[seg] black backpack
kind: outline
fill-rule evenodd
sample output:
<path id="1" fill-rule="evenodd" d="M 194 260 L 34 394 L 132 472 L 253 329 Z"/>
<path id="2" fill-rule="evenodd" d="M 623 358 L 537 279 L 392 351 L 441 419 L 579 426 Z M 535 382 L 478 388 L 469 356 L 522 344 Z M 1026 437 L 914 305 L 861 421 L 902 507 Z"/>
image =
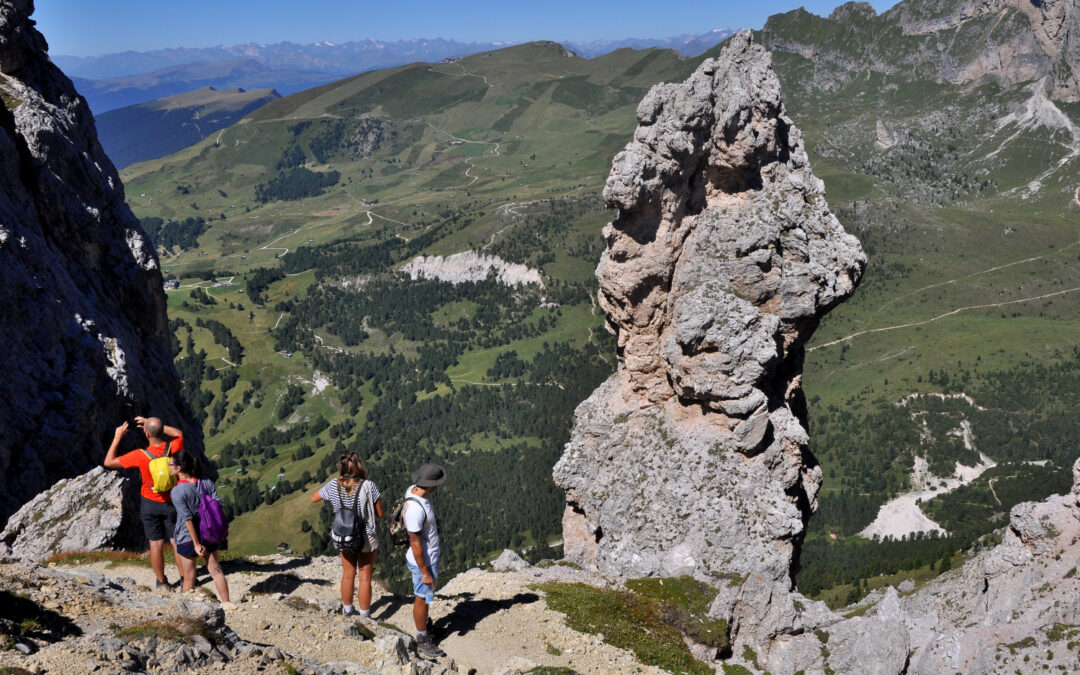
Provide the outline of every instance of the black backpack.
<path id="1" fill-rule="evenodd" d="M 337 485 L 338 497 L 341 507 L 335 514 L 331 530 L 331 539 L 336 550 L 342 552 L 360 552 L 367 541 L 367 530 L 365 521 L 359 510 L 359 495 L 363 487 L 363 483 L 354 489 L 351 508 L 342 497 L 340 480 Z"/>

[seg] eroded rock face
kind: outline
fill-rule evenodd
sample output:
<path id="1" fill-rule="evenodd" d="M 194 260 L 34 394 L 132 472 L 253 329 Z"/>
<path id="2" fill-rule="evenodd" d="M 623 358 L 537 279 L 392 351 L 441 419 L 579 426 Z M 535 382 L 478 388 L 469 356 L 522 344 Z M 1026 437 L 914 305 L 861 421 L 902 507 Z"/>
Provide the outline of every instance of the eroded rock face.
<path id="1" fill-rule="evenodd" d="M 1076 73 L 1080 60 L 1080 6 L 1072 0 L 904 0 L 879 16 L 868 3 L 850 3 L 837 7 L 828 20 L 842 24 L 854 34 L 875 36 L 860 47 L 860 56 L 852 60 L 848 40 L 834 40 L 832 45 L 815 42 L 815 32 L 809 33 L 810 39 L 783 33 L 769 37 L 773 48 L 798 53 L 817 62 L 825 62 L 851 68 L 851 75 L 868 69 L 889 74 L 911 75 L 960 84 L 992 80 L 1008 88 L 1028 81 L 1040 81 L 1052 99 L 1067 101 L 1080 100 L 1080 76 Z M 837 85 L 836 76 L 814 74 L 816 85 L 830 89 Z M 772 33 L 768 24 L 764 32 Z"/>
<path id="2" fill-rule="evenodd" d="M 623 576 L 690 574 L 713 581 L 728 572 L 753 573 L 771 580 L 787 580 L 795 546 L 814 507 L 822 473 L 806 449 L 805 409 L 800 384 L 805 343 L 824 314 L 852 293 L 866 263 L 857 239 L 847 234 L 825 204 L 823 184 L 811 173 L 800 133 L 786 115 L 769 55 L 744 31 L 729 42 L 718 59 L 706 61 L 685 83 L 656 85 L 640 104 L 635 138 L 616 158 L 603 195 L 619 216 L 603 230 L 608 245 L 597 269 L 599 301 L 618 340 L 620 369 L 578 408 L 573 436 L 554 472 L 556 483 L 568 491 L 563 544 L 570 559 Z"/>
<path id="3" fill-rule="evenodd" d="M 172 365 L 162 279 L 155 251 L 126 205 L 119 177 L 97 141 L 92 115 L 69 81 L 48 59 L 45 39 L 33 28 L 31 0 L 0 2 L 0 218 L 0 373 L 4 379 L 0 400 L 0 524 L 21 505 L 59 479 L 77 475 L 100 463 L 115 426 L 136 414 L 154 414 L 188 431 L 188 447 L 201 448 L 201 432 L 183 416 L 177 375 Z"/>
<path id="4" fill-rule="evenodd" d="M 82 476 L 59 481 L 26 504 L 10 518 L 0 537 L 0 542 L 9 546 L 13 555 L 38 561 L 53 554 L 77 551 L 142 548 L 146 543 L 139 517 L 139 482 L 118 472 L 96 467 Z"/>

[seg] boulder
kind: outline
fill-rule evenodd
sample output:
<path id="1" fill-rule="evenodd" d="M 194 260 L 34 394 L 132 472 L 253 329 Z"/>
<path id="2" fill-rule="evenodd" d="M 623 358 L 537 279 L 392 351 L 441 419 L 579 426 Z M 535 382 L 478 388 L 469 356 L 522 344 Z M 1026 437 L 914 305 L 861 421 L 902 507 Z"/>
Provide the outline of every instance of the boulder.
<path id="1" fill-rule="evenodd" d="M 37 560 L 59 553 L 108 549 L 143 549 L 146 543 L 139 515 L 139 482 L 120 473 L 97 467 L 81 476 L 62 480 L 30 501 L 11 517 L 0 536 L 0 541 L 9 546 L 12 554 L 19 557 Z"/>

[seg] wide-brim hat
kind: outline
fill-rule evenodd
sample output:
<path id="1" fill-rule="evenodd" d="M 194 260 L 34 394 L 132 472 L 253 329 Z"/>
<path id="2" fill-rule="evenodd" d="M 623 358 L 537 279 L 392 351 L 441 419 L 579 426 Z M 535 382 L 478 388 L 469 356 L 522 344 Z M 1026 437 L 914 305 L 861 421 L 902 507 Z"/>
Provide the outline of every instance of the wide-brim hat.
<path id="1" fill-rule="evenodd" d="M 411 476 L 414 484 L 420 487 L 434 487 L 442 485 L 446 479 L 446 471 L 442 466 L 432 463 L 425 463 L 417 470 L 413 472 Z"/>

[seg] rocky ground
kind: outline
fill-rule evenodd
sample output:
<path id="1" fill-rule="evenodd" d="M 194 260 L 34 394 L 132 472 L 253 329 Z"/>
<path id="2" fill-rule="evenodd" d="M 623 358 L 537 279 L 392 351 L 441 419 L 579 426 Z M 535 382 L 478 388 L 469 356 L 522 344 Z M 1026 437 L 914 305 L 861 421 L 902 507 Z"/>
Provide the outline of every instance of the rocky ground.
<path id="1" fill-rule="evenodd" d="M 182 596 L 175 589 L 154 591 L 152 570 L 142 564 L 104 561 L 42 566 L 8 557 L 0 561 L 0 588 L 8 593 L 1 601 L 0 621 L 24 622 L 17 606 L 30 599 L 43 612 L 13 645 L 0 652 L 0 670 L 8 666 L 34 673 L 204 672 L 399 673 L 439 673 L 448 672 L 515 673 L 542 667 L 587 673 L 658 672 L 640 663 L 632 654 L 606 644 L 599 637 L 578 633 L 565 626 L 563 615 L 548 609 L 535 584 L 555 580 L 609 584 L 607 580 L 561 565 L 502 572 L 474 570 L 457 577 L 437 594 L 431 614 L 447 657 L 432 662 L 418 658 L 414 648 L 410 598 L 396 596 L 374 587 L 371 619 L 347 619 L 341 615 L 338 594 L 341 567 L 336 559 L 274 556 L 237 561 L 226 565 L 233 605 L 218 604 L 211 580 L 202 569 L 196 591 Z M 173 634 L 153 622 L 175 627 Z M 176 580 L 176 569 L 169 569 L 170 580 Z"/>

